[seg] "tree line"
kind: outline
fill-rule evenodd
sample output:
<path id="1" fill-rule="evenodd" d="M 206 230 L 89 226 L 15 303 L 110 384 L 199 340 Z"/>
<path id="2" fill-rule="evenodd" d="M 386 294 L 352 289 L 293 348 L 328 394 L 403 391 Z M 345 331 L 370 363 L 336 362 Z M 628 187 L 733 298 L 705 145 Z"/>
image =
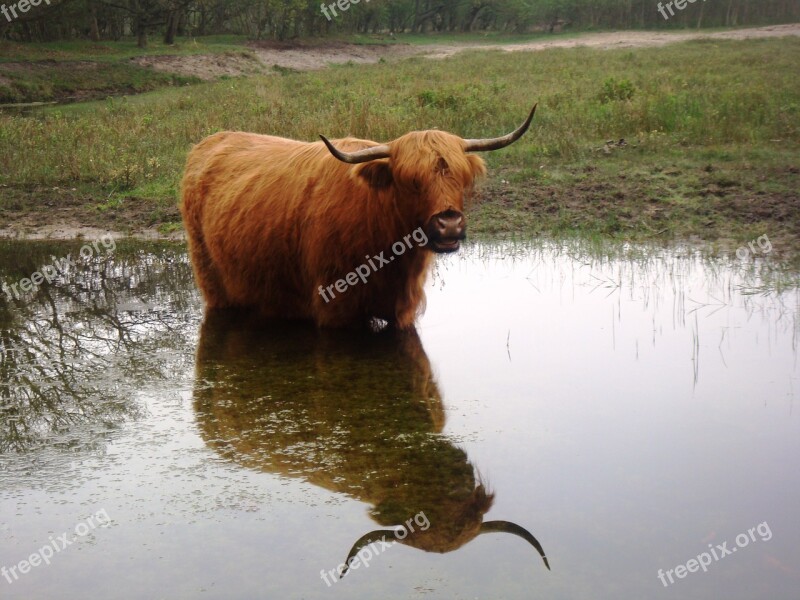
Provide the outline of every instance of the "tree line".
<path id="1" fill-rule="evenodd" d="M 179 37 L 218 34 L 241 34 L 257 40 L 285 40 L 341 34 L 364 33 L 376 34 L 489 31 L 520 33 L 539 31 L 554 32 L 567 28 L 579 30 L 604 29 L 709 27 L 755 25 L 800 21 L 800 0 L 621 0 L 323 0 L 154 0 L 5 0 L 4 10 L 0 15 L 0 38 L 25 42 L 79 39 L 114 40 L 135 36 L 140 47 L 145 47 L 152 36 L 158 36 L 169 45 Z M 666 4 L 675 5 L 669 12 L 663 8 Z"/>

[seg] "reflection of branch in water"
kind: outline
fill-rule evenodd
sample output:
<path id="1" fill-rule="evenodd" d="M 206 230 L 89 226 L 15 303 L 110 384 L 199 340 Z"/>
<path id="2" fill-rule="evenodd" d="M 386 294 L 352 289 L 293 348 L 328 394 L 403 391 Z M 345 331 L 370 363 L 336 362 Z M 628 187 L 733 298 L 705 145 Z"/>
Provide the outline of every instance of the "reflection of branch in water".
<path id="1" fill-rule="evenodd" d="M 99 425 L 106 430 L 137 413 L 130 395 L 144 382 L 164 378 L 167 361 L 164 351 L 172 347 L 185 349 L 187 325 L 193 325 L 196 313 L 189 297 L 194 297 L 190 268 L 183 254 L 163 247 L 151 254 L 121 245 L 114 254 L 76 260 L 76 267 L 41 286 L 27 297 L 10 301 L 6 295 L 0 296 L 0 453 L 28 450 L 59 438 L 61 444 L 88 443 L 76 438 L 75 427 L 81 424 Z M 0 245 L 0 279 L 21 278 L 20 271 L 45 262 L 53 246 L 33 243 Z M 147 310 L 122 310 L 118 307 L 133 305 L 152 307 Z M 14 261 L 19 254 L 26 256 L 22 267 Z M 67 254 L 61 246 L 57 255 Z"/>
<path id="2" fill-rule="evenodd" d="M 445 408 L 429 362 L 416 331 L 371 333 L 347 331 L 318 331 L 310 326 L 262 322 L 248 315 L 211 312 L 203 324 L 198 350 L 194 398 L 199 431 L 209 446 L 228 459 L 246 467 L 300 479 L 370 504 L 372 518 L 383 527 L 397 526 L 411 515 L 424 513 L 432 525 L 426 530 L 417 529 L 398 542 L 430 552 L 449 553 L 486 531 L 512 531 L 482 523 L 494 496 L 484 488 L 465 452 L 443 434 Z"/>

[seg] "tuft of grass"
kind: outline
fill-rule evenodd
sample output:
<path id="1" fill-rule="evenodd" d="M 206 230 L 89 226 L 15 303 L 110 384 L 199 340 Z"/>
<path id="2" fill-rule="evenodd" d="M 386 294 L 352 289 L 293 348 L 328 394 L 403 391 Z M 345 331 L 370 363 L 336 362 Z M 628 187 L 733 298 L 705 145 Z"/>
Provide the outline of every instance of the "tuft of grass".
<path id="1" fill-rule="evenodd" d="M 183 227 L 181 222 L 167 222 L 159 224 L 157 230 L 163 235 L 168 236 L 168 235 L 182 231 Z"/>
<path id="2" fill-rule="evenodd" d="M 600 102 L 604 104 L 609 102 L 630 100 L 634 97 L 635 87 L 628 79 L 616 80 L 613 76 L 604 81 L 599 97 Z"/>

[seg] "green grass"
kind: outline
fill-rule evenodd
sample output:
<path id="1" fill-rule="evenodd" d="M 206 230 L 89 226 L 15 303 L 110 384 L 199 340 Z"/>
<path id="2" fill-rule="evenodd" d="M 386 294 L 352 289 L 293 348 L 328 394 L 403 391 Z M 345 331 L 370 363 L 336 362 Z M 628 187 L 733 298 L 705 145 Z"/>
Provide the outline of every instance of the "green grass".
<path id="1" fill-rule="evenodd" d="M 126 39 L 119 41 L 104 41 L 96 43 L 84 40 L 75 40 L 33 44 L 12 42 L 0 39 L 0 62 L 35 61 L 45 60 L 64 61 L 90 60 L 100 62 L 114 62 L 140 56 L 211 54 L 242 51 L 247 41 L 246 36 L 226 35 L 218 35 L 195 38 L 179 38 L 174 45 L 166 45 L 157 37 L 150 37 L 147 49 L 137 48 L 135 39 Z"/>
<path id="2" fill-rule="evenodd" d="M 69 101 L 127 94 L 136 94 L 164 87 L 197 83 L 201 79 L 156 71 L 135 64 L 129 59 L 142 56 L 228 54 L 245 55 L 255 60 L 251 52 L 245 45 L 246 37 L 229 35 L 189 39 L 181 38 L 175 45 L 167 46 L 157 39 L 150 41 L 148 48 L 139 50 L 133 40 L 96 43 L 83 40 L 33 44 L 23 44 L 0 40 L 0 104 L 25 103 L 44 101 Z"/>
<path id="3" fill-rule="evenodd" d="M 205 136 L 223 129 L 240 129 L 306 140 L 349 135 L 388 141 L 409 130 L 438 127 L 469 138 L 499 134 L 517 126 L 535 101 L 540 107 L 530 133 L 508 149 L 486 155 L 491 177 L 471 215 L 471 227 L 475 232 L 570 233 L 634 239 L 699 237 L 712 240 L 764 234 L 796 244 L 800 236 L 800 200 L 798 196 L 798 150 L 800 146 L 800 79 L 794 76 L 800 57 L 799 38 L 738 41 L 698 41 L 648 49 L 603 51 L 579 48 L 529 53 L 469 52 L 447 60 L 413 58 L 400 63 L 335 67 L 318 72 L 240 79 L 163 90 L 134 97 L 46 109 L 27 116 L 0 115 L 0 186 L 0 203 L 31 204 L 53 186 L 76 186 L 89 202 L 146 198 L 161 207 L 175 201 L 187 150 Z M 628 145 L 604 150 L 604 141 L 623 139 Z"/>
<path id="4" fill-rule="evenodd" d="M 23 71 L 4 72 L 0 63 L 0 104 L 43 102 L 58 100 L 77 100 L 123 94 L 136 94 L 167 86 L 187 85 L 200 82 L 199 78 L 161 72 L 126 62 L 111 63 L 82 61 L 78 63 L 72 63 L 66 68 L 57 63 L 38 63 L 30 65 Z"/>

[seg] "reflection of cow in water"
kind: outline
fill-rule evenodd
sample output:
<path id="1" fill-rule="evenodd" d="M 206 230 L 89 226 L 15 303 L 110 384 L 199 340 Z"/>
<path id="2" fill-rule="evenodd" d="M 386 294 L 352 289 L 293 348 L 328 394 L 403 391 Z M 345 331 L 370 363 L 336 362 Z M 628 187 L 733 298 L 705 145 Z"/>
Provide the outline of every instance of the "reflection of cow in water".
<path id="1" fill-rule="evenodd" d="M 490 509 L 493 497 L 480 482 L 464 451 L 441 434 L 445 422 L 442 400 L 416 330 L 377 334 L 317 330 L 310 326 L 273 323 L 267 327 L 238 315 L 210 313 L 203 324 L 197 355 L 197 382 L 194 397 L 199 427 L 208 444 L 225 457 L 247 467 L 299 478 L 334 492 L 344 493 L 372 505 L 371 517 L 384 527 L 396 526 L 423 511 L 432 525 L 425 530 L 417 529 L 399 542 L 424 550 L 443 553 L 459 548 L 481 533 L 500 530 L 522 536 L 544 556 L 544 552 L 532 535 L 517 525 L 500 521 L 483 523 L 483 515 Z M 383 535 L 393 536 L 394 531 L 382 530 L 361 537 L 350 554 Z"/>

